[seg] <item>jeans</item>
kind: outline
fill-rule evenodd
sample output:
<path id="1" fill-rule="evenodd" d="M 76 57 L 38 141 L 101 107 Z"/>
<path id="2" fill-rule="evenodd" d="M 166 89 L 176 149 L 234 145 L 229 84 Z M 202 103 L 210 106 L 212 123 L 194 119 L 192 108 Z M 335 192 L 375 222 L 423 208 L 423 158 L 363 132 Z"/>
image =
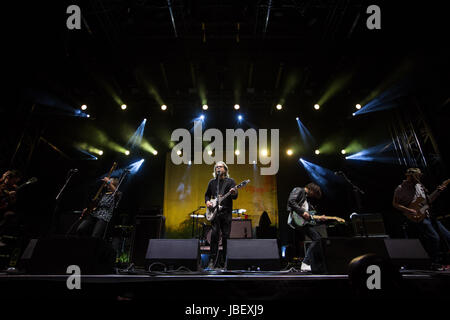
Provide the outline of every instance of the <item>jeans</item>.
<path id="1" fill-rule="evenodd" d="M 219 247 L 220 233 L 222 233 L 223 257 L 226 257 L 227 247 L 227 240 L 230 236 L 232 216 L 231 211 L 221 212 L 211 223 L 211 227 L 212 231 L 211 235 L 210 254 L 210 261 L 215 261 L 217 256 Z"/>
<path id="2" fill-rule="evenodd" d="M 103 238 L 108 222 L 104 221 L 104 220 L 93 217 L 89 214 L 80 224 L 77 229 L 76 234 L 84 236 L 90 236 L 98 238 Z"/>
<path id="3" fill-rule="evenodd" d="M 315 273 L 325 273 L 326 269 L 324 261 L 323 250 L 321 240 L 322 238 L 319 232 L 315 230 L 313 226 L 306 225 L 303 229 L 304 233 L 313 241 L 307 250 L 303 262 L 306 264 L 311 265 L 312 271 Z"/>
<path id="4" fill-rule="evenodd" d="M 442 236 L 444 241 L 446 241 L 448 247 L 450 243 L 450 232 L 444 227 L 440 221 L 436 221 L 434 224 L 428 217 L 419 223 L 410 223 L 410 227 L 411 226 L 419 231 L 419 237 L 426 250 L 430 256 L 431 260 L 435 263 L 439 262 L 438 259 L 438 254 L 440 250 L 440 241 Z"/>

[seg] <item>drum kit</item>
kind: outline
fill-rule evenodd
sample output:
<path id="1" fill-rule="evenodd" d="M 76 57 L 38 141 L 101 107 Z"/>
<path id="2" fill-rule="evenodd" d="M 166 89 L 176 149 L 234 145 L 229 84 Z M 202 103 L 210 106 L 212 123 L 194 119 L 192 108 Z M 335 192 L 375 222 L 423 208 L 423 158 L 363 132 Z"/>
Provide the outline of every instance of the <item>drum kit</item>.
<path id="1" fill-rule="evenodd" d="M 199 206 L 197 209 L 189 213 L 189 217 L 192 218 L 192 238 L 199 238 L 201 245 L 210 245 L 211 241 L 211 233 L 212 235 L 211 225 L 206 223 L 206 215 L 198 212 L 202 209 L 206 209 L 206 206 Z M 246 214 L 247 210 L 245 209 L 235 209 L 231 211 L 233 215 L 233 220 L 238 219 L 248 219 L 248 215 Z M 220 236 L 219 247 L 222 243 L 222 240 Z M 241 213 L 243 215 L 241 218 Z"/>

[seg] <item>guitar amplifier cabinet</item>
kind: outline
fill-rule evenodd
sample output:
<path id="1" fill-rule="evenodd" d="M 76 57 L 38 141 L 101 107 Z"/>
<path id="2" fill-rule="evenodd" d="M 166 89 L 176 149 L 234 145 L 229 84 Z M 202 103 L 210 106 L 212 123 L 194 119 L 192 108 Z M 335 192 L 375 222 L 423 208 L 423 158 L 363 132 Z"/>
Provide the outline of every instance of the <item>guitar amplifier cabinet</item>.
<path id="1" fill-rule="evenodd" d="M 374 214 L 355 214 L 357 213 L 351 215 L 351 219 L 353 230 L 355 236 L 382 236 L 386 235 L 384 223 L 382 215 L 378 213 Z"/>
<path id="2" fill-rule="evenodd" d="M 140 267 L 144 267 L 145 263 L 145 257 L 149 239 L 156 239 L 164 237 L 165 223 L 165 217 L 161 215 L 157 216 L 137 216 L 134 228 L 134 232 L 132 238 L 131 259 L 135 265 Z"/>
<path id="3" fill-rule="evenodd" d="M 233 219 L 231 223 L 230 239 L 247 239 L 247 238 L 251 239 L 252 237 L 252 224 L 251 219 Z"/>

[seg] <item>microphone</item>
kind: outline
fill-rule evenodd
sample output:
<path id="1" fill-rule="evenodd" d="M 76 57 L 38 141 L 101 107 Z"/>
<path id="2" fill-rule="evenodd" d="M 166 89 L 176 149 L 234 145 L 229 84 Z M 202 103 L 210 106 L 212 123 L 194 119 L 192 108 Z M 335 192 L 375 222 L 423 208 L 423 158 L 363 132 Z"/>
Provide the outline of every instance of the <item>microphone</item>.
<path id="1" fill-rule="evenodd" d="M 70 169 L 69 172 L 77 173 L 79 170 L 76 168 L 72 169 Z"/>

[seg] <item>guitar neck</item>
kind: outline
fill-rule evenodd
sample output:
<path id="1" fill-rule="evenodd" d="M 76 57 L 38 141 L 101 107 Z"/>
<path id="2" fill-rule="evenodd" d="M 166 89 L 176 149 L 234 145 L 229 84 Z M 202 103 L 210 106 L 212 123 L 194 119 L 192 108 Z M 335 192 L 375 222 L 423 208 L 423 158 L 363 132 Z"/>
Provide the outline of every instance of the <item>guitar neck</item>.
<path id="1" fill-rule="evenodd" d="M 430 203 L 435 201 L 440 194 L 440 190 L 438 189 L 437 189 L 431 193 L 428 198 Z"/>

